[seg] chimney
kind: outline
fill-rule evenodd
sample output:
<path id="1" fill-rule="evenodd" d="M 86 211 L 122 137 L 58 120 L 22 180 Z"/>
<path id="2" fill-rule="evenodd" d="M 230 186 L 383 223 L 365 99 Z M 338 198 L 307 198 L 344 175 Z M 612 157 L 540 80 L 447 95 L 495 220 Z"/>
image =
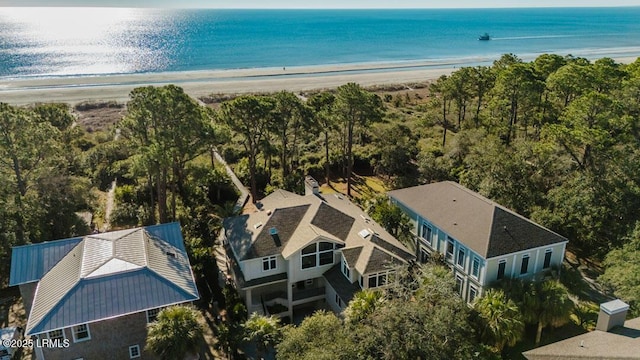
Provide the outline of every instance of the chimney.
<path id="1" fill-rule="evenodd" d="M 305 195 L 309 195 L 313 194 L 315 195 L 319 195 L 319 185 L 317 181 L 312 177 L 310 176 L 306 176 L 305 179 Z"/>
<path id="2" fill-rule="evenodd" d="M 607 332 L 613 328 L 617 326 L 624 326 L 624 324 L 629 306 L 629 305 L 618 299 L 617 299 L 600 305 L 600 310 L 597 321 L 596 330 L 604 331 Z"/>

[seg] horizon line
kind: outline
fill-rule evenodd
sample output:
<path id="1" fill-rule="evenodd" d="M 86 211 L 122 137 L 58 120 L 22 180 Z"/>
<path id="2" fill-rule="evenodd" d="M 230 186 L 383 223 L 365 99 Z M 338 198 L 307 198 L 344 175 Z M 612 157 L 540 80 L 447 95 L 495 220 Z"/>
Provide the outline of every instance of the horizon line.
<path id="1" fill-rule="evenodd" d="M 9 6 L 0 5 L 0 9 L 21 8 L 111 8 L 134 9 L 170 9 L 207 10 L 211 9 L 218 10 L 461 10 L 506 9 L 560 9 L 565 8 L 569 9 L 578 8 L 635 8 L 640 7 L 640 5 L 601 5 L 579 6 L 581 5 L 569 6 L 565 5 L 561 6 L 514 6 L 492 7 L 212 7 L 202 7 L 198 6 L 190 7 L 169 6 L 165 7 L 143 6 L 124 6 L 103 4 L 94 6 L 88 5 L 80 6 L 58 5 L 45 5 L 47 6 L 31 5 Z"/>

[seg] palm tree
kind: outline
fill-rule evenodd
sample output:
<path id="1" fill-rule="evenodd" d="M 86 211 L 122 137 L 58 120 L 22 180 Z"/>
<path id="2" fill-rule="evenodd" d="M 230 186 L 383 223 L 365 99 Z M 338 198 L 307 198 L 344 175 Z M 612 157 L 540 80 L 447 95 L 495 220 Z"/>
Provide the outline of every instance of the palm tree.
<path id="1" fill-rule="evenodd" d="M 368 317 L 379 306 L 384 302 L 384 299 L 381 292 L 367 289 L 356 293 L 351 301 L 345 311 L 345 318 L 348 323 L 353 324 L 357 324 L 362 320 Z"/>
<path id="2" fill-rule="evenodd" d="M 146 344 L 146 350 L 152 352 L 157 355 L 163 360 L 170 360 L 183 359 L 189 355 L 197 354 L 200 346 L 203 341 L 203 330 L 202 326 L 198 320 L 201 315 L 197 311 L 190 307 L 184 306 L 171 306 L 160 311 L 155 322 L 151 323 L 148 327 L 148 332 Z"/>
<path id="3" fill-rule="evenodd" d="M 505 346 L 512 346 L 522 339 L 524 332 L 524 322 L 521 314 L 516 304 L 513 300 L 507 298 L 505 294 L 502 290 L 490 289 L 474 303 L 474 308 L 477 312 L 479 316 L 479 320 L 478 333 L 483 343 L 493 346 L 500 353 Z"/>
<path id="4" fill-rule="evenodd" d="M 557 280 L 548 280 L 546 281 L 530 283 L 523 297 L 522 309 L 525 320 L 530 323 L 538 323 L 535 345 L 537 346 L 540 342 L 543 328 L 549 325 L 556 327 L 563 325 L 569 321 L 574 305 L 569 296 L 567 289 Z"/>
<path id="5" fill-rule="evenodd" d="M 244 324 L 245 332 L 245 341 L 256 341 L 258 355 L 261 357 L 266 353 L 268 349 L 275 346 L 280 342 L 281 334 L 280 321 L 278 317 L 259 315 L 257 313 L 253 313 Z"/>

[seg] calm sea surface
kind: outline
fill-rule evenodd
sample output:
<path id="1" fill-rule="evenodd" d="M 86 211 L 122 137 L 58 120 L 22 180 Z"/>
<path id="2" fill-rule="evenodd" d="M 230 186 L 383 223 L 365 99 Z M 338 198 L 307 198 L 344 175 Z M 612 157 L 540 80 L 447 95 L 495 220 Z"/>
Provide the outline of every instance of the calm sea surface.
<path id="1" fill-rule="evenodd" d="M 463 65 L 490 61 L 505 53 L 513 53 L 523 58 L 531 58 L 542 53 L 570 54 L 592 58 L 607 56 L 640 56 L 640 7 L 600 8 L 439 10 L 175 10 L 88 8 L 0 8 L 0 78 L 42 76 L 62 76 L 271 67 L 357 63 L 382 63 L 408 61 L 446 62 Z M 492 41 L 477 41 L 478 36 L 486 32 L 492 35 Z"/>

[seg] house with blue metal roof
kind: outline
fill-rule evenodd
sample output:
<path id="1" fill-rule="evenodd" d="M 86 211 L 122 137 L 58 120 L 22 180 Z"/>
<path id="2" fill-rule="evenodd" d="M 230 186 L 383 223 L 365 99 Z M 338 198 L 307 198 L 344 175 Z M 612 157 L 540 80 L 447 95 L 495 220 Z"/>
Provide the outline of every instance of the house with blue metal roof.
<path id="1" fill-rule="evenodd" d="M 198 292 L 183 241 L 179 223 L 168 223 L 159 225 L 95 234 L 74 238 L 21 246 L 13 248 L 10 278 L 10 286 L 19 285 L 28 317 L 24 335 L 35 336 L 44 346 L 34 347 L 37 359 L 96 359 L 109 358 L 118 359 L 153 358 L 152 354 L 144 353 L 147 323 L 153 321 L 161 308 L 171 305 L 191 302 L 199 298 Z"/>

